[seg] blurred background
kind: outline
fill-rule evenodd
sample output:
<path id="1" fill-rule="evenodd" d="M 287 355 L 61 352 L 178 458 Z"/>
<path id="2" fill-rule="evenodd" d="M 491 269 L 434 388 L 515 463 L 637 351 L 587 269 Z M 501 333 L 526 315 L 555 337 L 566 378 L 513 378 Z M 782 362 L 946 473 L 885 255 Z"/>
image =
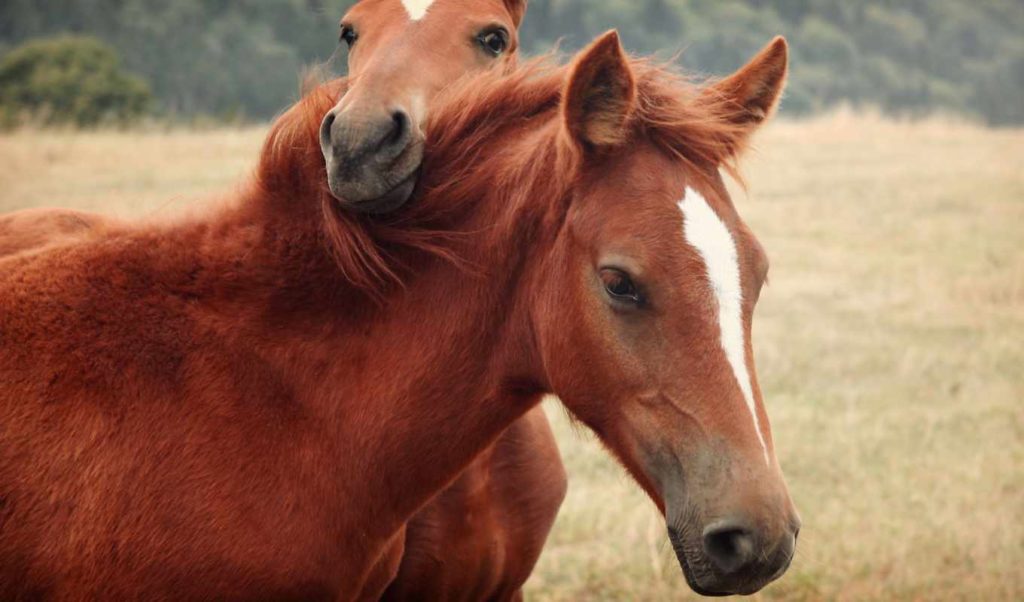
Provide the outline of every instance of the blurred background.
<path id="1" fill-rule="evenodd" d="M 547 52 L 558 40 L 570 52 L 610 27 L 617 27 L 632 51 L 671 54 L 682 50 L 681 63 L 697 72 L 729 73 L 776 34 L 786 35 L 793 47 L 793 76 L 783 110 L 788 115 L 814 114 L 843 103 L 855 107 L 876 107 L 892 115 L 918 115 L 939 111 L 963 114 L 995 126 L 1024 122 L 1024 13 L 1020 0 L 885 0 L 872 2 L 831 0 L 531 0 L 521 36 L 527 53 Z M 0 6 L 0 111 L 19 113 L 42 98 L 67 103 L 84 93 L 104 96 L 82 102 L 100 104 L 92 111 L 51 111 L 49 117 L 91 122 L 110 112 L 134 115 L 142 112 L 178 118 L 208 116 L 217 119 L 266 119 L 295 98 L 297 74 L 304 65 L 328 59 L 336 49 L 338 21 L 353 0 L 5 0 Z M 80 82 L 78 95 L 61 87 Z"/>
<path id="2" fill-rule="evenodd" d="M 780 116 L 765 127 L 741 165 L 748 189 L 732 186 L 736 206 L 771 256 L 771 277 L 754 316 L 754 349 L 778 454 L 804 522 L 796 558 L 789 572 L 754 598 L 795 600 L 1024 600 L 1024 154 L 1024 4 L 1019 0 L 531 0 L 521 37 L 528 53 L 545 52 L 558 40 L 566 53 L 613 26 L 632 50 L 679 58 L 689 71 L 723 76 L 736 69 L 774 35 L 785 34 L 793 47 L 791 78 Z M 64 206 L 126 217 L 159 218 L 203 203 L 242 180 L 254 165 L 268 120 L 297 98 L 303 67 L 330 58 L 334 72 L 343 72 L 344 52 L 337 47 L 337 22 L 350 3 L 323 0 L 2 0 L 0 15 L 0 213 L 35 206 Z M 662 600 L 691 598 L 666 539 L 663 518 L 586 431 L 573 426 L 553 399 L 548 408 L 570 476 L 570 493 L 526 593 L 531 600 Z"/>

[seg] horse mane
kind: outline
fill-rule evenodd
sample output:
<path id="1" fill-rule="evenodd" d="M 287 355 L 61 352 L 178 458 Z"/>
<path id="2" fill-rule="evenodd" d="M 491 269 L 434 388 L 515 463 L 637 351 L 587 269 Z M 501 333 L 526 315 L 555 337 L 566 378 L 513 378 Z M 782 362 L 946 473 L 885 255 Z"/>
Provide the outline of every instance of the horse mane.
<path id="1" fill-rule="evenodd" d="M 492 147 L 509 127 L 519 127 L 539 116 L 548 119 L 559 105 L 571 66 L 554 64 L 549 55 L 531 61 L 511 73 L 492 70 L 461 79 L 448 88 L 433 105 L 427 132 L 428 146 L 424 172 L 426 181 L 441 187 L 463 175 L 475 177 L 468 187 L 478 190 L 495 188 L 496 174 L 471 164 L 473 158 L 495 153 Z M 714 79 L 695 80 L 680 73 L 670 64 L 634 57 L 629 59 L 637 89 L 637 103 L 628 126 L 631 130 L 624 145 L 638 139 L 648 139 L 664 152 L 701 171 L 720 166 L 737 179 L 741 179 L 736 161 L 745 149 L 745 109 L 709 88 Z M 545 185 L 569 185 L 574 171 L 552 170 L 549 163 Z M 532 148 L 529 156 L 521 157 L 525 162 L 549 160 L 542 148 Z M 428 200 L 444 204 L 444 198 Z M 581 156 L 569 157 L 578 161 Z"/>
<path id="2" fill-rule="evenodd" d="M 382 302 L 388 288 L 401 285 L 408 266 L 401 258 L 407 250 L 418 250 L 465 267 L 470 263 L 455 250 L 455 242 L 465 236 L 458 224 L 469 208 L 477 204 L 483 194 L 500 196 L 513 205 L 523 205 L 532 194 L 528 182 L 541 181 L 546 192 L 556 198 L 571 187 L 581 160 L 580 152 L 551 139 L 530 147 L 529 154 L 516 161 L 493 161 L 485 170 L 481 164 L 503 152 L 510 129 L 538 126 L 549 138 L 562 134 L 555 119 L 570 66 L 557 64 L 549 57 L 540 57 L 512 70 L 492 69 L 468 75 L 450 85 L 432 105 L 425 132 L 427 141 L 420 182 L 410 203 L 392 214 L 371 217 L 343 210 L 330 193 L 319 143 L 320 122 L 347 87 L 347 80 L 339 79 L 315 87 L 274 123 L 264 143 L 256 175 L 257 186 L 268 196 L 313 203 L 321 217 L 320 239 L 345 279 L 355 288 Z M 739 107 L 665 66 L 648 59 L 632 58 L 630 62 L 636 82 L 638 103 L 630 121 L 631 139 L 644 138 L 694 169 L 699 178 L 721 166 L 739 180 L 735 159 L 743 151 Z"/>

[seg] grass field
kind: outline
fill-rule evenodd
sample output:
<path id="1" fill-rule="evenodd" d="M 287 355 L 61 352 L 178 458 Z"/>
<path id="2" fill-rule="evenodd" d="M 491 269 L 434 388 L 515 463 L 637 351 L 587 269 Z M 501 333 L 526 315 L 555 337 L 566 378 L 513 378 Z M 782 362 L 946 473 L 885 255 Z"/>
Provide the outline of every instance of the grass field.
<path id="1" fill-rule="evenodd" d="M 758 140 L 757 151 L 744 162 L 750 193 L 733 197 L 772 258 L 771 283 L 762 296 L 755 320 L 755 350 L 779 456 L 804 523 L 796 560 L 786 576 L 757 596 L 766 599 L 918 599 L 1013 600 L 1024 595 L 1024 130 L 994 131 L 940 120 L 910 124 L 842 114 L 810 122 L 773 124 Z M 169 213 L 232 185 L 254 164 L 262 128 L 198 132 L 19 132 L 0 136 L 0 212 L 49 204 L 128 216 Z M 571 479 L 569 496 L 527 593 L 534 600 L 665 600 L 691 597 L 666 541 L 663 523 L 651 504 L 587 434 L 575 431 L 554 403 L 548 403 Z"/>

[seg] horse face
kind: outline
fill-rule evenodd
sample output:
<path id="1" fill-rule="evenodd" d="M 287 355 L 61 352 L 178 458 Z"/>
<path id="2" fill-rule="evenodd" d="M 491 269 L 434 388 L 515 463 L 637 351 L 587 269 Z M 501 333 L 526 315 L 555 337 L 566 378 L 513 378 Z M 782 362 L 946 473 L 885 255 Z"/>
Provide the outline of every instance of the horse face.
<path id="1" fill-rule="evenodd" d="M 516 52 L 517 45 L 516 28 L 525 10 L 526 0 L 362 0 L 342 20 L 342 41 L 349 44 L 349 90 L 324 118 L 319 132 L 331 193 L 347 207 L 360 212 L 377 213 L 396 209 L 410 197 L 416 182 L 423 152 L 424 136 L 421 126 L 425 119 L 427 102 L 445 86 L 469 71 L 490 67 Z"/>
<path id="2" fill-rule="evenodd" d="M 602 38 L 578 60 L 563 98 L 566 140 L 582 158 L 572 200 L 550 264 L 537 332 L 552 388 L 575 415 L 597 433 L 665 513 L 670 538 L 690 587 L 702 594 L 752 593 L 783 573 L 793 557 L 799 522 L 775 456 L 767 417 L 755 375 L 750 338 L 752 313 L 767 271 L 767 259 L 758 242 L 736 213 L 715 167 L 693 168 L 633 132 L 627 125 L 637 102 L 631 71 L 615 38 Z M 767 73 L 785 72 L 785 43 L 750 63 L 767 62 L 744 77 L 766 79 L 715 92 L 741 91 L 736 104 L 756 111 L 742 91 L 757 90 L 764 114 L 770 111 L 783 81 L 763 77 Z M 776 87 L 765 102 L 763 84 Z"/>

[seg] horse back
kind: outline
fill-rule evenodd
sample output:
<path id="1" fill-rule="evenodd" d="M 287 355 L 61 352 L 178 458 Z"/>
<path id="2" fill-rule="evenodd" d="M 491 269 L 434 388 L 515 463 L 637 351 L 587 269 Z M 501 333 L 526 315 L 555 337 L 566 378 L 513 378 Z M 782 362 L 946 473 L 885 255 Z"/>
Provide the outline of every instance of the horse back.
<path id="1" fill-rule="evenodd" d="M 57 244 L 64 244 L 82 239 L 91 233 L 96 233 L 113 224 L 113 220 L 95 214 L 62 208 L 33 208 L 0 215 L 0 258 L 26 252 L 36 251 Z"/>

